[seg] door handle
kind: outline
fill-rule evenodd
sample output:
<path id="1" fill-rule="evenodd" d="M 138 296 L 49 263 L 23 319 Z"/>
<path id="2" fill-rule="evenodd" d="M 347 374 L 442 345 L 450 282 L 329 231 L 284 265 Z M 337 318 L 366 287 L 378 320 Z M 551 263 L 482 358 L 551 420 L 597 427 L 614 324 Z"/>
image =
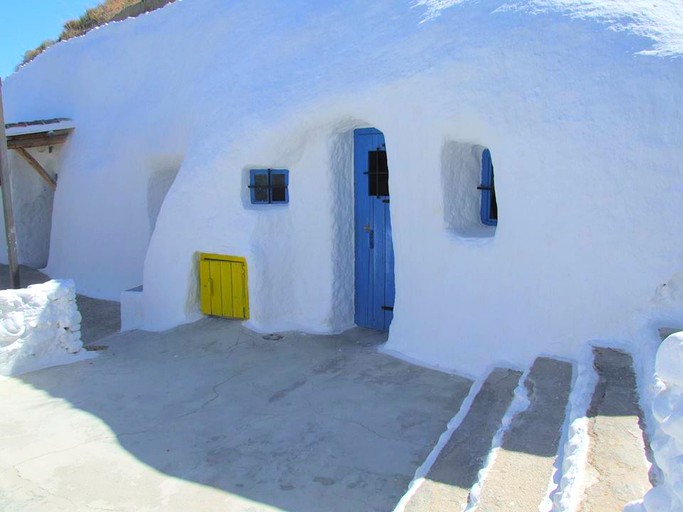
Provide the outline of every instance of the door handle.
<path id="1" fill-rule="evenodd" d="M 374 230 L 370 230 L 369 233 L 369 247 L 370 249 L 374 249 Z"/>

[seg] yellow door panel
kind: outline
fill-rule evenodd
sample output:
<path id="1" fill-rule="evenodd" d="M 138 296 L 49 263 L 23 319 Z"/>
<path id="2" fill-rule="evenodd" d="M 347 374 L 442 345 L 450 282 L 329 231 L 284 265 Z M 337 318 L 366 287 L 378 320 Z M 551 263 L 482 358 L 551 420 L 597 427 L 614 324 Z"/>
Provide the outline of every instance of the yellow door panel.
<path id="1" fill-rule="evenodd" d="M 228 317 L 237 317 L 234 313 L 234 303 L 232 293 L 233 284 L 231 271 L 232 263 L 228 262 L 221 262 L 221 287 L 222 303 L 223 307 L 222 311 L 222 315 Z"/>
<path id="2" fill-rule="evenodd" d="M 232 293 L 235 316 L 245 318 L 245 304 L 244 297 L 246 285 L 243 276 L 243 271 L 244 265 L 237 263 L 232 263 L 231 265 L 233 286 L 232 289 Z"/>
<path id="3" fill-rule="evenodd" d="M 200 260 L 200 269 L 199 273 L 200 277 L 200 301 L 202 314 L 211 315 L 211 301 L 210 278 L 210 265 L 208 260 Z"/>
<path id="4" fill-rule="evenodd" d="M 222 315 L 222 305 L 221 284 L 221 262 L 215 261 L 210 261 L 210 278 L 211 300 L 211 315 Z"/>

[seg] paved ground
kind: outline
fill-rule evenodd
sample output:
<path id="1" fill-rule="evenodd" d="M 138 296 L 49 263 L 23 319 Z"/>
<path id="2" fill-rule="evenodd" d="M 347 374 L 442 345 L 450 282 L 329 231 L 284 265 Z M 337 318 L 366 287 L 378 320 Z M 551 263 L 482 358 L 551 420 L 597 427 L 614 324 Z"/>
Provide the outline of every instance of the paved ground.
<path id="1" fill-rule="evenodd" d="M 335 337 L 305 336 L 287 332 L 282 340 L 266 340 L 231 321 L 210 318 L 163 333 L 128 332 L 109 337 L 101 344 L 109 346 L 97 359 L 44 370 L 0 382 L 0 503 L 4 512 L 113 510 L 118 511 L 248 511 L 283 510 L 292 512 L 325 511 L 391 511 L 412 478 L 468 392 L 471 382 L 462 378 L 417 367 L 378 353 L 374 346 L 383 339 L 374 332 L 356 329 Z"/>
<path id="2" fill-rule="evenodd" d="M 120 331 L 120 306 L 118 302 L 96 299 L 78 294 L 77 299 L 78 307 L 82 316 L 81 331 L 81 336 L 84 344 L 92 343 Z M 22 287 L 45 282 L 51 278 L 37 270 L 21 265 L 20 270 L 20 283 Z M 9 288 L 9 274 L 7 265 L 0 264 L 0 290 Z"/>

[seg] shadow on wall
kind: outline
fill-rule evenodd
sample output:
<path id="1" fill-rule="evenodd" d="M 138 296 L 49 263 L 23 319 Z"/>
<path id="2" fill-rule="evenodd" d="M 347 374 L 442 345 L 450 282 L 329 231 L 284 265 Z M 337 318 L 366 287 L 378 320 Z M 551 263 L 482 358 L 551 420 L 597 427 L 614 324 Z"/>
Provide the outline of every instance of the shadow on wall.
<path id="1" fill-rule="evenodd" d="M 164 201 L 179 171 L 183 159 L 182 156 L 169 156 L 171 157 L 160 158 L 152 164 L 154 170 L 148 181 L 147 194 L 147 206 L 150 229 L 150 238 L 154 232 L 159 214 Z"/>
<path id="2" fill-rule="evenodd" d="M 333 330 L 341 330 L 353 325 L 354 309 L 354 235 L 353 228 L 354 210 L 353 203 L 354 199 L 353 152 L 353 128 L 332 136 L 331 143 L 330 167 L 332 174 L 331 181 L 333 202 L 331 202 L 334 240 L 332 247 L 333 277 L 332 304 L 335 315 L 332 324 Z"/>
<path id="3" fill-rule="evenodd" d="M 12 175 L 12 194 L 15 213 L 16 231 L 20 263 L 36 268 L 43 268 L 47 265 L 49 252 L 54 192 L 24 160 L 14 151 L 9 151 L 8 160 Z M 61 145 L 53 148 L 41 147 L 27 150 L 31 156 L 41 164 L 51 177 L 56 177 L 60 164 L 62 152 Z M 0 210 L 0 260 L 5 261 L 7 257 L 4 224 Z"/>

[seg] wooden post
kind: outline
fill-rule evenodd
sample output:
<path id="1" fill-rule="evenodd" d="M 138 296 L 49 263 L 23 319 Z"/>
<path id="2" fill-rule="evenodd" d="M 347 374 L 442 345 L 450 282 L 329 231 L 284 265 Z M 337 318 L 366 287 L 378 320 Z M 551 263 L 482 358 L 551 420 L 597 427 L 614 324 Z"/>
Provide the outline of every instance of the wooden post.
<path id="1" fill-rule="evenodd" d="M 5 228 L 8 256 L 10 278 L 9 283 L 11 288 L 16 289 L 20 288 L 20 279 L 18 261 L 18 255 L 16 239 L 16 229 L 12 204 L 11 189 L 11 181 L 7 153 L 7 146 L 2 96 L 2 79 L 0 79 L 0 180 L 2 193 Z"/>

